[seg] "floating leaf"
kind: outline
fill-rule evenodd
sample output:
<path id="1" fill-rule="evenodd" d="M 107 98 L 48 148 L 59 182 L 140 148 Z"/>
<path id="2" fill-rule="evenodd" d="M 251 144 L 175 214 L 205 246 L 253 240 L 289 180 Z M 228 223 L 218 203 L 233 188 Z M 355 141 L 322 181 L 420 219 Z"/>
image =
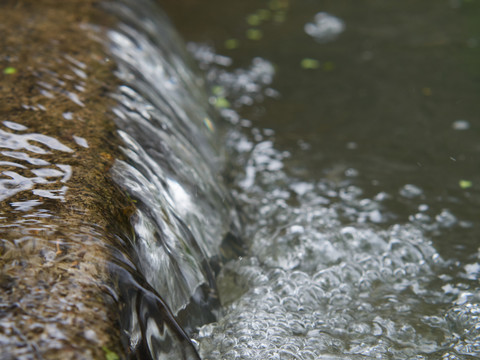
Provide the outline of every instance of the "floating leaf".
<path id="1" fill-rule="evenodd" d="M 105 346 L 103 346 L 102 349 L 105 353 L 105 356 L 106 360 L 120 360 L 120 357 L 114 352 L 110 350 Z"/>
<path id="2" fill-rule="evenodd" d="M 230 50 L 235 49 L 239 47 L 239 41 L 236 39 L 232 39 L 234 38 L 226 40 L 224 44 L 225 48 Z"/>
<path id="3" fill-rule="evenodd" d="M 256 26 L 260 25 L 261 21 L 262 21 L 260 17 L 256 14 L 251 14 L 247 16 L 247 23 L 252 26 Z"/>
<path id="4" fill-rule="evenodd" d="M 215 101 L 215 106 L 218 108 L 228 108 L 230 107 L 230 103 L 226 98 L 222 97 L 217 97 Z"/>
<path id="5" fill-rule="evenodd" d="M 17 69 L 13 67 L 8 67 L 3 70 L 3 72 L 4 74 L 9 75 L 15 74 L 17 71 Z"/>
<path id="6" fill-rule="evenodd" d="M 248 39 L 253 40 L 259 40 L 263 37 L 263 33 L 262 31 L 258 29 L 255 29 L 251 28 L 253 29 L 248 29 L 246 35 Z"/>
<path id="7" fill-rule="evenodd" d="M 303 58 L 300 64 L 302 68 L 307 69 L 317 69 L 321 66 L 320 65 L 319 61 L 311 58 Z"/>
<path id="8" fill-rule="evenodd" d="M 224 87 L 222 86 L 216 85 L 218 86 L 213 86 L 212 88 L 212 92 L 213 94 L 218 96 L 219 95 L 223 94 L 224 92 Z"/>
<path id="9" fill-rule="evenodd" d="M 459 186 L 463 189 L 467 189 L 473 186 L 473 183 L 471 181 L 467 180 L 460 180 L 459 182 Z"/>

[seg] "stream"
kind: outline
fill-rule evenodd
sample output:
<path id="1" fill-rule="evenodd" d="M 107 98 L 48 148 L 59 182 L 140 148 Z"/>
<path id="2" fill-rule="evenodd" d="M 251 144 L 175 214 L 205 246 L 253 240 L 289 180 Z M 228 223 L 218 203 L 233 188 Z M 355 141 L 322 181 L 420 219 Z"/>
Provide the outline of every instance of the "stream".
<path id="1" fill-rule="evenodd" d="M 0 342 L 8 359 L 66 358 L 62 351 L 93 351 L 70 358 L 193 359 L 213 360 L 228 359 L 368 359 L 463 360 L 480 358 L 480 260 L 478 212 L 480 201 L 478 166 L 480 123 L 480 0 L 383 1 L 379 0 L 252 0 L 232 1 L 158 0 L 113 0 L 99 3 L 92 15 L 67 20 L 69 31 L 88 37 L 89 56 L 63 44 L 65 40 L 51 41 L 49 51 L 63 54 L 52 61 L 24 54 L 25 48 L 13 47 L 17 38 L 29 39 L 32 32 L 9 35 L 2 47 L 22 55 L 3 55 L 3 98 L 0 137 L 2 175 L 0 182 L 1 213 Z M 40 30 L 48 29 L 27 2 L 18 6 Z M 15 79 L 30 92 L 29 97 L 15 96 Z M 6 4 L 15 25 L 17 8 Z M 65 9 L 79 11 L 74 0 Z"/>

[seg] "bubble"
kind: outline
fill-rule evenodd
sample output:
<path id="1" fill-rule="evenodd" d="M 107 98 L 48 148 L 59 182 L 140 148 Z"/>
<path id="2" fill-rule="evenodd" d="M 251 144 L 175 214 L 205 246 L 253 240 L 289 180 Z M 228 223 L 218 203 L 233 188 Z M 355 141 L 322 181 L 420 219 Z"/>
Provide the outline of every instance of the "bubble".
<path id="1" fill-rule="evenodd" d="M 455 130 L 466 130 L 470 129 L 470 122 L 469 122 L 466 120 L 457 120 L 452 123 L 452 128 Z"/>
<path id="2" fill-rule="evenodd" d="M 423 194 L 423 190 L 420 188 L 412 184 L 407 184 L 399 191 L 400 195 L 406 198 L 411 199 L 421 196 Z"/>
<path id="3" fill-rule="evenodd" d="M 442 227 L 449 228 L 453 226 L 457 223 L 457 219 L 448 209 L 444 209 L 441 213 L 436 216 L 435 219 L 440 226 Z"/>
<path id="4" fill-rule="evenodd" d="M 341 19 L 330 14 L 325 12 L 320 12 L 315 15 L 314 23 L 307 23 L 304 27 L 304 31 L 309 35 L 319 42 L 323 43 L 331 41 L 337 38 L 339 34 L 345 30 L 345 23 Z"/>

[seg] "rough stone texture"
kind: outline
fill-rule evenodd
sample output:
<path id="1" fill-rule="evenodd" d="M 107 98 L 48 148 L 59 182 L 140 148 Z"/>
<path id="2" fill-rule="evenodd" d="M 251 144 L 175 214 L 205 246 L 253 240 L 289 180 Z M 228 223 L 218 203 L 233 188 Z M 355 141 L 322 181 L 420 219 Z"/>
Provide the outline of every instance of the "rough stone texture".
<path id="1" fill-rule="evenodd" d="M 108 94 L 116 85 L 112 72 L 113 67 L 97 42 L 92 40 L 85 25 L 91 23 L 106 23 L 105 14 L 97 9 L 97 0 L 46 0 L 12 1 L 0 1 L 0 132 L 0 222 L 0 359 L 97 359 L 124 353 L 118 333 L 117 316 L 107 271 L 109 247 L 115 244 L 115 235 L 127 231 L 127 218 L 132 209 L 131 202 L 119 192 L 109 178 L 108 171 L 114 159 L 119 157 L 114 124 L 108 111 L 111 101 Z"/>

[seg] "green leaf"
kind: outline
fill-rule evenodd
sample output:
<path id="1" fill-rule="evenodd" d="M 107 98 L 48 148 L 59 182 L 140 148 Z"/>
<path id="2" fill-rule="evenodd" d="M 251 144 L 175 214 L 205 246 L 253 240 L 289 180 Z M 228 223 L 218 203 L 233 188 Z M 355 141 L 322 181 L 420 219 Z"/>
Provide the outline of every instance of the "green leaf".
<path id="1" fill-rule="evenodd" d="M 218 108 L 228 108 L 230 107 L 230 103 L 226 98 L 222 97 L 217 97 L 215 101 L 215 106 Z"/>
<path id="2" fill-rule="evenodd" d="M 260 17 L 256 14 L 251 14 L 247 16 L 247 20 L 246 20 L 248 24 L 252 26 L 256 26 L 260 25 L 261 21 L 262 21 Z"/>
<path id="3" fill-rule="evenodd" d="M 248 39 L 253 40 L 259 40 L 263 37 L 263 33 L 261 30 L 252 28 L 253 29 L 248 29 L 246 35 Z"/>
<path id="4" fill-rule="evenodd" d="M 459 186 L 463 189 L 467 189 L 473 186 L 473 183 L 471 181 L 467 180 L 460 180 L 459 182 Z"/>
<path id="5" fill-rule="evenodd" d="M 300 64 L 303 69 L 317 69 L 321 66 L 320 65 L 319 61 L 311 58 L 303 58 Z"/>
<path id="6" fill-rule="evenodd" d="M 105 356 L 106 360 L 120 360 L 120 357 L 114 352 L 110 350 L 105 346 L 103 346 L 102 349 L 105 353 Z"/>
<path id="7" fill-rule="evenodd" d="M 226 40 L 224 44 L 225 48 L 230 50 L 235 49 L 239 47 L 239 41 L 236 39 L 232 39 L 234 38 Z"/>
<path id="8" fill-rule="evenodd" d="M 217 96 L 223 94 L 224 92 L 224 87 L 222 86 L 217 85 L 212 87 L 212 93 Z"/>

